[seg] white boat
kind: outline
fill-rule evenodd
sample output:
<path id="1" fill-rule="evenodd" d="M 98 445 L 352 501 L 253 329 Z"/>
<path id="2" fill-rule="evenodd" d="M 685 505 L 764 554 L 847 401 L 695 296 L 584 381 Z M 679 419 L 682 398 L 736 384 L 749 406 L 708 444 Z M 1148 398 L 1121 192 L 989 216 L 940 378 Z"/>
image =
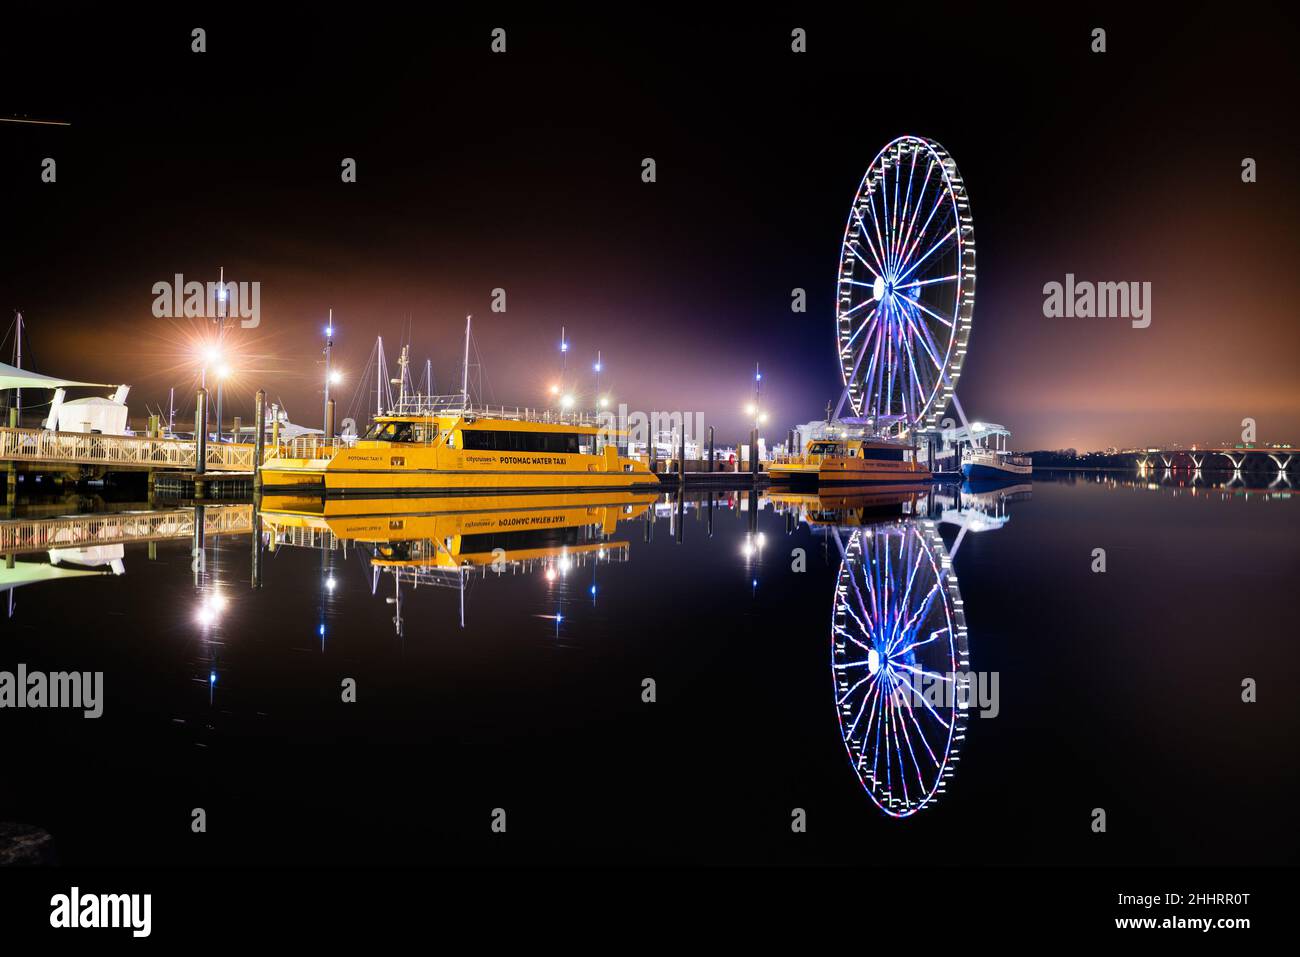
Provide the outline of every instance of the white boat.
<path id="1" fill-rule="evenodd" d="M 1003 480 L 1032 474 L 1032 459 L 1003 450 L 974 447 L 967 451 L 962 464 L 962 473 L 968 480 Z"/>

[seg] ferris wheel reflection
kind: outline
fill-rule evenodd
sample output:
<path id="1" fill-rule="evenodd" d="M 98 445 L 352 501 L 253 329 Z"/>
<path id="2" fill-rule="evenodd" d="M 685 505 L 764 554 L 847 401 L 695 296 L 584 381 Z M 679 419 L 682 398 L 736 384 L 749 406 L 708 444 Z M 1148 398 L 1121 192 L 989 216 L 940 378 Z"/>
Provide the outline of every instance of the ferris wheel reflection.
<path id="1" fill-rule="evenodd" d="M 851 531 L 845 541 L 838 530 L 833 535 L 842 555 L 831 614 L 832 662 L 839 725 L 850 762 L 864 790 L 885 814 L 902 819 L 934 804 L 945 792 L 964 746 L 971 677 L 967 629 L 956 577 L 935 521 L 903 519 Z"/>

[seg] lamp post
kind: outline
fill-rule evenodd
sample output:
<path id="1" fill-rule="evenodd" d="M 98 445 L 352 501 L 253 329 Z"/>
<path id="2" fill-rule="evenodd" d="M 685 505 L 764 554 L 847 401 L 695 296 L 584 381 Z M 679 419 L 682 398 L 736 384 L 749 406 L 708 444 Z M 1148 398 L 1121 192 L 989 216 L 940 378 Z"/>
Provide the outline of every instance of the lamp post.
<path id="1" fill-rule="evenodd" d="M 325 330 L 325 344 L 324 351 L 325 361 L 324 416 L 328 427 L 330 394 L 330 387 L 332 378 L 330 365 L 331 359 L 333 332 L 332 307 L 329 311 L 328 325 Z"/>
<path id="2" fill-rule="evenodd" d="M 221 267 L 218 291 L 219 312 L 218 319 L 219 328 L 218 333 L 218 349 L 224 351 L 224 327 L 227 305 L 227 292 L 224 282 L 224 267 Z M 222 440 L 222 409 L 223 393 L 222 384 L 219 377 L 217 385 L 216 434 L 216 441 L 219 445 Z"/>

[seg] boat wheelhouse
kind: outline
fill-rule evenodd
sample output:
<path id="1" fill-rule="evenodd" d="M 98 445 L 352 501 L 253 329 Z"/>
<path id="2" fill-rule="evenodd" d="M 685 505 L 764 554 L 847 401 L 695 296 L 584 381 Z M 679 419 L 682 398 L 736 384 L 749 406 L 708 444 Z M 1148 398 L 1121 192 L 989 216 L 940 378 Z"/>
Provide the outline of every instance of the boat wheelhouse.
<path id="1" fill-rule="evenodd" d="M 904 441 L 880 437 L 858 437 L 837 436 L 810 439 L 802 454 L 777 456 L 767 468 L 773 482 L 820 487 L 835 485 L 881 485 L 916 484 L 929 482 L 932 476 L 930 470 L 918 460 L 916 445 Z"/>

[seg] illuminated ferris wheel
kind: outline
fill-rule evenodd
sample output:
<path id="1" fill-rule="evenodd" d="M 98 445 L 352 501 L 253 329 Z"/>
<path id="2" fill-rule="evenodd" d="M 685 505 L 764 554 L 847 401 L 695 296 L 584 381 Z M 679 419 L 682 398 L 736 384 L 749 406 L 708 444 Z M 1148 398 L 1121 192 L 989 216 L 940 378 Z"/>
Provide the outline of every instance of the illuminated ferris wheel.
<path id="1" fill-rule="evenodd" d="M 838 275 L 837 344 L 842 377 L 853 414 L 908 428 L 935 428 L 957 385 L 969 337 L 975 297 L 975 251 L 972 216 L 964 184 L 954 161 L 938 143 L 918 136 L 902 136 L 887 144 L 873 160 L 857 190 L 845 228 Z"/>
<path id="2" fill-rule="evenodd" d="M 855 531 L 845 546 L 836 586 L 832 623 L 832 662 L 838 715 L 843 741 L 862 787 L 886 814 L 902 819 L 933 803 L 944 791 L 963 744 L 972 688 L 966 627 L 960 594 L 943 541 L 934 523 L 910 521 Z"/>

